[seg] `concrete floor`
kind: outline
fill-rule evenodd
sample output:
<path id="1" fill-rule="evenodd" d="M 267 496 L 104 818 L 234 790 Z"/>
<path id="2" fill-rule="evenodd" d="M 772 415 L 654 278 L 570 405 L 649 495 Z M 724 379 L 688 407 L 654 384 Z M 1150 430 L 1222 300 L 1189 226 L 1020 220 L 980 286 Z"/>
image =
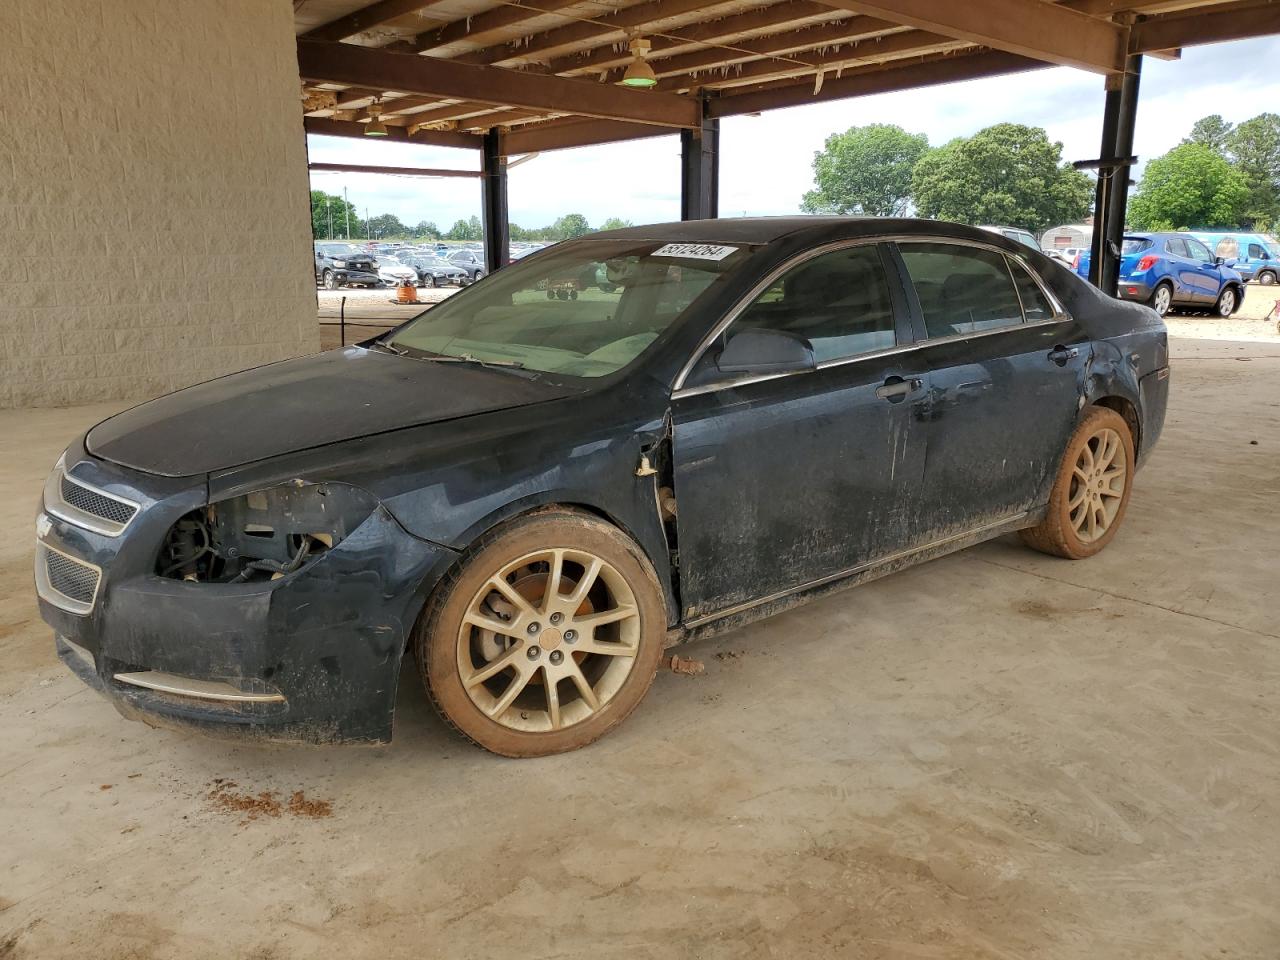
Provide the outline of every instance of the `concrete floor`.
<path id="1" fill-rule="evenodd" d="M 69 435 L 104 414 L 104 408 L 0 414 L 0 519 L 11 532 L 0 548 L 0 958 L 402 957 L 717 958 L 1271 958 L 1280 957 L 1280 511 L 1280 343 L 1178 342 L 1166 437 L 1137 481 L 1125 530 L 1101 557 L 1078 564 L 1042 557 L 1002 539 L 684 650 L 708 663 L 703 677 L 661 676 L 638 712 L 613 735 L 584 752 L 541 761 L 502 761 L 462 744 L 436 721 L 411 675 L 403 683 L 395 744 L 388 750 L 244 747 L 129 724 L 57 663 L 30 596 L 31 521 L 43 477 Z M 259 816 L 235 808 L 262 791 L 308 799 Z"/>

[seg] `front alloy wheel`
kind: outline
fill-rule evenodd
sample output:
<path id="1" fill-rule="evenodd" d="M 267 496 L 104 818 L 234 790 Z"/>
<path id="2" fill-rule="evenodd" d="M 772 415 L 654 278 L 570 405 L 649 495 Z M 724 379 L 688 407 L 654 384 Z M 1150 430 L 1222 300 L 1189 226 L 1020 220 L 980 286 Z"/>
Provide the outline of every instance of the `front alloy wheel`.
<path id="1" fill-rule="evenodd" d="M 323 276 L 323 282 L 326 289 L 332 290 L 337 289 L 339 285 L 336 277 L 331 270 L 325 270 Z"/>
<path id="2" fill-rule="evenodd" d="M 1229 317 L 1234 313 L 1236 306 L 1236 291 L 1232 288 L 1228 288 L 1223 290 L 1217 302 L 1215 309 L 1216 313 L 1221 317 L 1225 318 Z"/>
<path id="3" fill-rule="evenodd" d="M 603 735 L 632 711 L 651 684 L 665 640 L 665 605 L 651 566 L 636 546 L 612 526 L 591 516 L 566 510 L 548 510 L 513 521 L 482 540 L 462 566 L 436 592 L 417 634 L 417 651 L 427 688 L 440 713 L 467 737 L 495 753 L 520 757 L 547 755 L 581 747 Z"/>

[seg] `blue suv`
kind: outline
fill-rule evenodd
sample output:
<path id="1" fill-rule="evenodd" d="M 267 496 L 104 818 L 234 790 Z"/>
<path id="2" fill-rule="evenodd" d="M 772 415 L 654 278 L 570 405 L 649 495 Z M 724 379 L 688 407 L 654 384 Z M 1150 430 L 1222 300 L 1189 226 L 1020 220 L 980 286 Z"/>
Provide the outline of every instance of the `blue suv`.
<path id="1" fill-rule="evenodd" d="M 1257 234 L 1244 233 L 1197 232 L 1192 235 L 1204 243 L 1218 256 L 1225 258 L 1230 266 L 1238 272 L 1246 282 L 1254 280 L 1264 285 L 1273 285 L 1280 281 L 1280 248 L 1267 238 Z"/>
<path id="2" fill-rule="evenodd" d="M 1212 311 L 1222 317 L 1232 316 L 1243 302 L 1245 287 L 1241 274 L 1229 266 L 1223 258 L 1213 256 L 1203 242 L 1187 233 L 1128 233 L 1123 240 L 1118 289 L 1119 298 L 1147 303 L 1163 316 L 1174 306 Z M 1090 253 L 1086 250 L 1076 258 L 1072 267 L 1079 276 L 1088 278 Z"/>

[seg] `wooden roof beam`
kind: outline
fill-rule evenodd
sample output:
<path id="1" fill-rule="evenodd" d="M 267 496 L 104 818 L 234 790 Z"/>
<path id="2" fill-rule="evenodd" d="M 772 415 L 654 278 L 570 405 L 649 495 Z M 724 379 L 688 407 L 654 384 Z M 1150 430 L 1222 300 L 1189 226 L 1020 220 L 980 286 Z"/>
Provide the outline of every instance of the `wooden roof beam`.
<path id="1" fill-rule="evenodd" d="M 303 34 L 303 39 L 327 42 L 337 42 L 399 17 L 437 4 L 442 0 L 380 0 Z"/>
<path id="2" fill-rule="evenodd" d="M 828 29 L 847 36 L 868 36 L 903 28 L 878 18 L 843 15 L 824 4 L 807 0 L 794 0 L 776 7 L 757 10 L 711 22 L 675 28 L 672 37 L 654 36 L 648 60 L 656 65 L 657 61 L 686 51 L 717 52 L 723 57 L 734 56 L 734 50 L 714 46 L 718 41 L 753 33 L 765 35 L 731 41 L 734 48 L 750 48 L 751 44 L 775 37 L 781 37 L 809 30 Z M 548 72 L 563 74 L 597 71 L 627 64 L 633 58 L 628 50 L 616 50 L 611 44 L 552 60 L 546 65 Z M 761 12 L 772 12 L 782 7 L 783 16 L 763 18 Z"/>
<path id="3" fill-rule="evenodd" d="M 1129 29 L 1106 20 L 1094 18 L 1060 5 L 1028 0 L 823 0 L 832 6 L 852 12 L 874 16 L 1031 59 L 1103 73 L 1119 73 L 1124 71 Z"/>
<path id="4" fill-rule="evenodd" d="M 700 123 L 699 103 L 689 98 L 650 91 L 639 91 L 580 80 L 519 72 L 499 68 L 466 64 L 411 54 L 394 53 L 350 44 L 299 41 L 297 45 L 300 76 L 305 80 L 335 82 L 413 94 L 492 103 L 498 106 L 573 113 L 585 116 L 677 127 L 694 127 Z"/>
<path id="5" fill-rule="evenodd" d="M 1280 33 L 1280 3 L 1255 0 L 1226 4 L 1205 11 L 1163 15 L 1139 21 L 1132 29 L 1130 52 L 1139 53 L 1167 50 L 1178 47 L 1242 39 Z"/>
<path id="6" fill-rule="evenodd" d="M 415 143 L 439 146 L 481 149 L 482 137 L 475 135 L 449 131 L 419 130 L 411 135 L 407 127 L 387 125 L 387 135 L 385 139 L 390 141 Z M 307 116 L 304 120 L 304 130 L 308 134 L 368 139 L 363 123 Z"/>
<path id="7" fill-rule="evenodd" d="M 493 39 L 529 20 L 559 11 L 582 0 L 522 0 L 519 6 L 506 4 L 449 23 L 437 29 L 425 31 L 417 35 L 413 42 L 419 52 L 425 53 L 462 41 L 472 41 L 476 42 Z"/>

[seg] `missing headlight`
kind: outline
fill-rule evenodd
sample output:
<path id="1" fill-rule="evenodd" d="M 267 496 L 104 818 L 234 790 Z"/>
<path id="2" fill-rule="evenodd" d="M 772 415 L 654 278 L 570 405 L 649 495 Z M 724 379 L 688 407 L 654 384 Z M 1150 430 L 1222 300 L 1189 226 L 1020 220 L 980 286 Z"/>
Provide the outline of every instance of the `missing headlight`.
<path id="1" fill-rule="evenodd" d="M 162 577 L 203 582 L 240 582 L 273 579 L 293 572 L 339 544 L 375 510 L 377 503 L 371 494 L 346 484 L 297 481 L 210 504 L 186 514 L 171 527 L 157 560 L 156 572 Z"/>

